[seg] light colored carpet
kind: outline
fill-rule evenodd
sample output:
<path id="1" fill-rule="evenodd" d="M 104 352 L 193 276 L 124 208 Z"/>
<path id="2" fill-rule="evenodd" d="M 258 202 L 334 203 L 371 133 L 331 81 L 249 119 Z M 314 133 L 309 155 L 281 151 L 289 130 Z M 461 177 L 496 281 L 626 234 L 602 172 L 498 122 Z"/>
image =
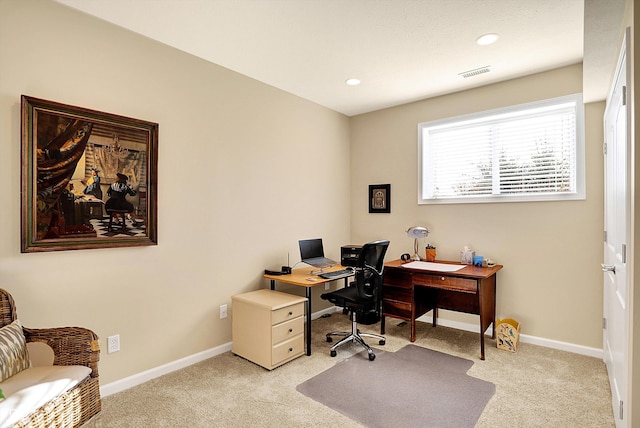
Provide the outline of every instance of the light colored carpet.
<path id="1" fill-rule="evenodd" d="M 296 386 L 360 351 L 355 345 L 342 347 L 335 358 L 329 356 L 330 344 L 325 341 L 325 332 L 350 329 L 349 319 L 339 312 L 328 318 L 320 318 L 312 322 L 312 355 L 298 358 L 272 371 L 268 371 L 228 352 L 122 392 L 104 398 L 102 412 L 86 424 L 85 428 L 178 427 L 237 427 L 241 426 L 264 427 L 361 427 L 364 426 L 298 392 Z M 474 361 L 467 375 L 494 383 L 496 390 L 477 422 L 477 428 L 514 427 L 615 427 L 605 365 L 602 360 L 523 343 L 512 353 L 497 349 L 494 341 L 486 337 L 486 361 L 479 360 L 479 334 L 443 327 L 434 328 L 428 323 L 418 323 L 416 345 Z M 386 351 L 394 352 L 409 344 L 409 325 L 398 325 L 398 320 L 387 318 Z M 379 325 L 362 326 L 362 331 L 379 332 Z M 397 406 L 397 412 L 403 412 L 402 406 Z"/>
<path id="2" fill-rule="evenodd" d="M 369 427 L 376 428 L 399 427 L 473 428 L 486 405 L 495 392 L 495 384 L 471 377 L 465 373 L 475 364 L 469 360 L 410 344 L 395 352 L 376 351 L 375 364 L 371 364 L 364 351 L 338 363 L 329 369 L 299 385 L 297 391 Z"/>

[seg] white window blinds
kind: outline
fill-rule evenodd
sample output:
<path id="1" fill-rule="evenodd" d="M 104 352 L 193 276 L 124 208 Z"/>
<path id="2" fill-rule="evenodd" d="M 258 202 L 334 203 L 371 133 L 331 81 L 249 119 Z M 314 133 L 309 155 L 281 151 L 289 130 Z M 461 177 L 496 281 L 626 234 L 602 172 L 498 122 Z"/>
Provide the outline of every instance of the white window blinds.
<path id="1" fill-rule="evenodd" d="M 572 96 L 548 101 L 442 121 L 419 124 L 420 164 L 420 188 L 419 203 L 454 202 L 479 202 L 570 199 L 584 198 L 583 162 L 582 123 L 582 104 L 580 96 Z"/>

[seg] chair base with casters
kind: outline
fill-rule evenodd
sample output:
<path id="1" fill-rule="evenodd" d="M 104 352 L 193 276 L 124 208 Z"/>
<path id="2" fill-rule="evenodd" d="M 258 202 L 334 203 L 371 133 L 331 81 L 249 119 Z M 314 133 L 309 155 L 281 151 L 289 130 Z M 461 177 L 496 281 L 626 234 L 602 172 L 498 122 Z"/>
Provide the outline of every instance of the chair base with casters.
<path id="1" fill-rule="evenodd" d="M 364 341 L 363 337 L 378 339 L 379 345 L 385 345 L 386 341 L 385 337 L 380 335 L 368 333 L 361 333 L 358 328 L 355 311 L 351 313 L 350 317 L 352 324 L 352 328 L 351 332 L 332 332 L 326 334 L 326 341 L 330 344 L 333 340 L 332 336 L 341 336 L 343 338 L 333 345 L 330 349 L 330 356 L 334 358 L 337 354 L 336 349 L 346 343 L 351 342 L 357 343 L 367 350 L 369 360 L 372 361 L 375 359 L 375 355 L 371 347 Z"/>

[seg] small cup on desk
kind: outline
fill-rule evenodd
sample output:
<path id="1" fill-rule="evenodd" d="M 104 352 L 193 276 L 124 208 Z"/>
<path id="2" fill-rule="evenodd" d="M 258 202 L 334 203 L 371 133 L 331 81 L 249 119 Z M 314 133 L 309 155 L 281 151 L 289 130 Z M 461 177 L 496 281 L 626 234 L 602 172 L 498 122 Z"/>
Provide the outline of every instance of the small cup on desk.
<path id="1" fill-rule="evenodd" d="M 474 256 L 473 259 L 473 265 L 477 267 L 483 267 L 483 260 L 484 260 L 483 256 Z"/>

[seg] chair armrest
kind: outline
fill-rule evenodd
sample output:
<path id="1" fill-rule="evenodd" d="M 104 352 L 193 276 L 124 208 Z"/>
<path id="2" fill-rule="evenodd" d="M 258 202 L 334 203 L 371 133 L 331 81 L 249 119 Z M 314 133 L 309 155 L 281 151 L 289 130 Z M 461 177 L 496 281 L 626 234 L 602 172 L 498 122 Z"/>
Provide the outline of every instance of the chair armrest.
<path id="1" fill-rule="evenodd" d="M 41 342 L 46 344 L 52 348 L 54 353 L 54 365 L 79 365 L 86 366 L 92 369 L 91 377 L 98 378 L 98 363 L 100 355 L 100 349 L 98 336 L 89 329 L 78 327 L 63 327 L 61 328 L 53 328 L 39 329 L 23 328 L 25 336 L 27 342 Z"/>

